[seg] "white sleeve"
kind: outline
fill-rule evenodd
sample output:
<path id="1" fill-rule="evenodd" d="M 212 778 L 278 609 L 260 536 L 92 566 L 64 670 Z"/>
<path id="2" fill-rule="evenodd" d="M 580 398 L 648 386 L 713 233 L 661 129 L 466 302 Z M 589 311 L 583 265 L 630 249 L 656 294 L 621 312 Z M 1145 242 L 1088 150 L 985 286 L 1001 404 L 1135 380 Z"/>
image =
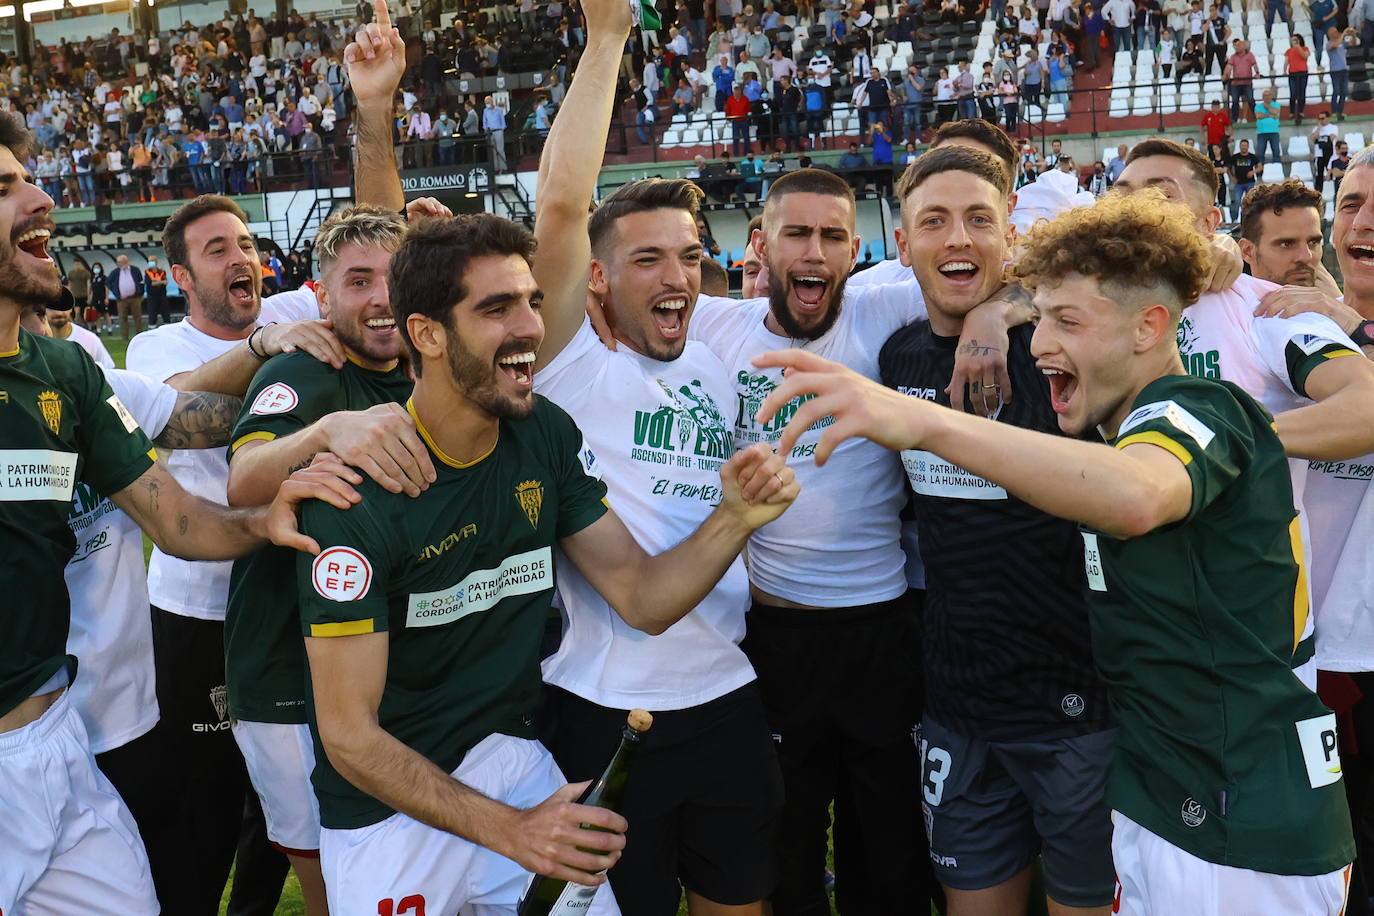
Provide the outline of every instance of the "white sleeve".
<path id="1" fill-rule="evenodd" d="M 109 370 L 114 370 L 116 366 L 115 362 L 102 341 L 97 335 L 94 346 L 95 352 L 93 355 L 95 362 L 104 369 Z"/>
<path id="2" fill-rule="evenodd" d="M 315 292 L 306 286 L 301 288 L 275 294 L 263 300 L 260 322 L 264 324 L 270 321 L 282 323 L 321 318 Z"/>
<path id="3" fill-rule="evenodd" d="M 110 368 L 104 372 L 112 390 L 150 439 L 155 439 L 163 431 L 175 408 L 178 391 L 171 386 L 131 371 Z"/>
<path id="4" fill-rule="evenodd" d="M 572 339 L 549 363 L 534 375 L 534 384 L 538 392 L 569 409 L 565 402 L 573 400 L 576 392 L 587 389 L 600 367 L 604 365 L 610 352 L 596 335 L 589 319 L 585 318 Z"/>
<path id="5" fill-rule="evenodd" d="M 197 369 L 206 362 L 183 337 L 174 333 L 163 333 L 161 329 L 136 335 L 129 345 L 126 355 L 126 365 L 128 369 L 146 376 L 158 382 L 164 382 L 172 376 Z M 165 326 L 169 329 L 176 328 L 174 324 Z"/>
<path id="6" fill-rule="evenodd" d="M 894 258 L 882 261 L 849 276 L 846 281 L 847 288 L 855 289 L 882 284 L 904 282 L 914 279 L 911 269 L 902 265 L 900 259 Z"/>
<path id="7" fill-rule="evenodd" d="M 1296 389 L 1287 349 L 1291 343 L 1307 357 L 1312 357 L 1324 348 L 1334 345 L 1347 348 L 1359 354 L 1360 349 L 1333 320 L 1320 314 L 1306 313 L 1290 317 L 1254 318 L 1251 323 L 1251 335 L 1262 358 L 1271 372 L 1283 381 L 1284 385 L 1296 395 L 1307 397 L 1306 393 Z"/>
<path id="8" fill-rule="evenodd" d="M 688 332 L 689 339 L 701 340 L 728 366 L 731 362 L 730 352 L 748 335 L 755 325 L 765 320 L 769 306 L 767 297 L 745 300 L 699 295 L 690 320 Z"/>
<path id="9" fill-rule="evenodd" d="M 918 283 L 913 279 L 903 282 L 882 284 L 860 288 L 845 307 L 855 312 L 854 318 L 864 326 L 863 339 L 878 339 L 884 341 L 890 334 L 914 321 L 927 318 L 928 314 L 923 294 Z"/>

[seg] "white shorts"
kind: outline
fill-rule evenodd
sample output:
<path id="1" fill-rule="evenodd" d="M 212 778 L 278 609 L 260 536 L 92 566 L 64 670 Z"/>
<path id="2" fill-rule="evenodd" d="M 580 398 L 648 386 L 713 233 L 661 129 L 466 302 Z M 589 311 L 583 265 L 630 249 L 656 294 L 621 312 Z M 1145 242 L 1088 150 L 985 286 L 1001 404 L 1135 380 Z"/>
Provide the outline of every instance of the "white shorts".
<path id="1" fill-rule="evenodd" d="M 1191 855 L 1114 810 L 1113 856 L 1117 873 L 1116 897 L 1112 912 L 1124 916 L 1159 916 L 1163 914 L 1187 914 L 1197 916 L 1339 916 L 1344 913 L 1350 875 L 1350 865 L 1321 876 L 1277 875 L 1212 863 Z"/>
<path id="2" fill-rule="evenodd" d="M 310 778 L 315 764 L 313 743 L 308 725 L 252 722 L 239 720 L 233 723 L 233 735 L 243 755 L 251 782 L 261 802 L 269 840 L 287 855 L 317 856 L 320 845 L 320 819 L 318 803 Z"/>
<path id="3" fill-rule="evenodd" d="M 376 916 L 378 912 L 448 914 L 459 913 L 465 916 L 495 916 L 514 913 L 532 875 L 516 862 L 485 848 L 397 813 L 378 823 L 355 829 L 322 829 L 321 858 L 331 916 Z M 537 741 L 493 734 L 474 746 L 453 774 L 454 778 L 484 795 L 520 809 L 531 808 L 567 783 L 548 751 Z M 590 916 L 620 916 L 609 884 L 602 884 L 587 911 Z"/>
<path id="4" fill-rule="evenodd" d="M 12 916 L 59 916 L 77 913 L 93 916 L 157 916 L 159 909 L 144 847 L 135 823 L 118 793 L 96 766 L 83 723 L 65 692 L 40 718 L 21 728 L 0 734 L 0 912 Z"/>

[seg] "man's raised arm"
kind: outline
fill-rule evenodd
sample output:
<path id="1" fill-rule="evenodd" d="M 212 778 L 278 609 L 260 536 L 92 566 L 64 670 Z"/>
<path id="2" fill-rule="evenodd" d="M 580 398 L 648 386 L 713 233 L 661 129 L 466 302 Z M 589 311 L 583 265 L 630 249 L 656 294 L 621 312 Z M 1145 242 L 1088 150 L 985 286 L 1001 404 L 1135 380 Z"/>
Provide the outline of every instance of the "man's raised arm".
<path id="1" fill-rule="evenodd" d="M 549 363 L 573 337 L 582 322 L 585 310 L 588 267 L 591 257 L 587 231 L 588 216 L 604 154 L 606 138 L 615 99 L 618 69 L 630 25 L 629 7 L 623 0 L 585 0 L 582 6 L 588 25 L 588 43 L 549 135 L 541 157 L 536 196 L 535 236 L 538 244 L 533 266 L 534 276 L 544 294 L 543 315 L 546 333 L 535 366 L 536 371 Z"/>
<path id="2" fill-rule="evenodd" d="M 358 31 L 354 41 L 347 46 L 344 54 L 351 88 L 355 94 L 356 152 L 356 198 L 359 203 L 370 203 L 400 212 L 405 203 L 393 149 L 391 124 L 393 100 L 405 69 L 405 45 L 397 29 L 392 26 L 386 0 L 374 0 L 374 20 Z"/>

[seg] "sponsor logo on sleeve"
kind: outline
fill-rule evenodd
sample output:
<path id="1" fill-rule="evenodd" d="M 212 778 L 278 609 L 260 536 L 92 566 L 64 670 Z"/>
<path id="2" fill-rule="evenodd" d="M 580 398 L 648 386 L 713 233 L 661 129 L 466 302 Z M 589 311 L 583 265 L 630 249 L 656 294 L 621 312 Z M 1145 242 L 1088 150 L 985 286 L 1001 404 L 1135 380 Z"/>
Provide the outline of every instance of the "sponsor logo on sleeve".
<path id="1" fill-rule="evenodd" d="M 1192 798 L 1188 797 L 1183 802 L 1180 813 L 1182 821 L 1186 827 L 1193 828 L 1200 827 L 1205 820 L 1207 813 L 1206 809 Z"/>
<path id="2" fill-rule="evenodd" d="M 280 382 L 276 382 L 263 389 L 254 401 L 249 412 L 254 415 L 270 415 L 288 412 L 294 409 L 300 401 L 297 394 L 290 386 Z"/>
<path id="3" fill-rule="evenodd" d="M 121 421 L 127 433 L 132 433 L 137 430 L 139 425 L 131 413 L 122 403 L 117 395 L 112 394 L 107 400 L 107 404 L 112 408 Z"/>
<path id="4" fill-rule="evenodd" d="M 1151 420 L 1161 419 L 1195 440 L 1202 449 L 1206 449 L 1215 436 L 1214 432 L 1193 414 L 1173 400 L 1169 400 L 1141 406 L 1131 413 L 1122 424 L 1118 432 L 1118 438 L 1124 437 L 1130 430 Z"/>
<path id="5" fill-rule="evenodd" d="M 337 546 L 322 551 L 315 559 L 312 565 L 312 582 L 317 593 L 330 600 L 340 602 L 361 600 L 366 595 L 370 587 L 373 571 L 369 561 L 361 552 L 351 547 Z"/>
<path id="6" fill-rule="evenodd" d="M 1295 722 L 1311 788 L 1316 789 L 1340 781 L 1342 771 L 1336 732 L 1336 719 L 1334 713 Z"/>
<path id="7" fill-rule="evenodd" d="M 1315 334 L 1299 334 L 1290 339 L 1306 355 L 1310 356 L 1326 346 L 1338 343 L 1330 338 Z"/>
<path id="8" fill-rule="evenodd" d="M 1082 697 L 1077 694 L 1067 694 L 1061 701 L 1061 710 L 1063 714 L 1071 718 L 1076 718 L 1082 715 L 1085 710 L 1085 703 Z"/>

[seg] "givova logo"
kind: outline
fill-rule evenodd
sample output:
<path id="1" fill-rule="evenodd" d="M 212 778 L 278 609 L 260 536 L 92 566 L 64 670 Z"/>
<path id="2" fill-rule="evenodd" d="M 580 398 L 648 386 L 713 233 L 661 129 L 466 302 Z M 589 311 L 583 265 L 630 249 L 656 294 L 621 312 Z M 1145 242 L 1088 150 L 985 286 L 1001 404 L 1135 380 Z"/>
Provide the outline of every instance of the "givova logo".
<path id="1" fill-rule="evenodd" d="M 1207 813 L 1206 809 L 1192 798 L 1188 797 L 1184 801 L 1181 808 L 1181 818 L 1185 826 L 1192 828 L 1198 828 L 1205 820 Z"/>

